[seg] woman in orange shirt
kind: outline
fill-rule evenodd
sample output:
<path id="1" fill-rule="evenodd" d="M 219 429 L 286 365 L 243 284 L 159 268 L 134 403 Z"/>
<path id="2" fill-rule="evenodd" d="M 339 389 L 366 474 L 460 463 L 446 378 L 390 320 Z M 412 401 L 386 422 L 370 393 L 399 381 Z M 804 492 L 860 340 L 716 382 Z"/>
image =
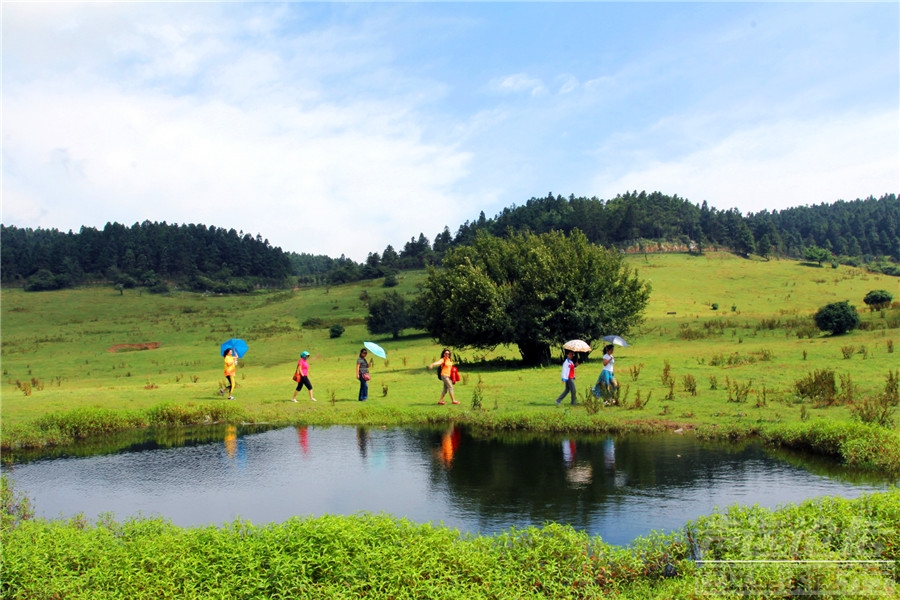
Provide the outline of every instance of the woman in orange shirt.
<path id="1" fill-rule="evenodd" d="M 236 387 L 236 381 L 235 377 L 237 360 L 233 353 L 233 349 L 229 348 L 225 351 L 224 360 L 224 374 L 229 384 L 229 395 L 227 399 L 234 400 L 233 392 Z"/>
<path id="2" fill-rule="evenodd" d="M 453 404 L 459 404 L 454 395 L 453 384 L 451 377 L 453 363 L 450 357 L 450 352 L 447 348 L 442 351 L 441 359 L 431 364 L 429 369 L 440 365 L 440 373 L 443 384 L 443 389 L 438 404 L 445 405 L 444 396 L 449 393 L 451 399 Z"/>

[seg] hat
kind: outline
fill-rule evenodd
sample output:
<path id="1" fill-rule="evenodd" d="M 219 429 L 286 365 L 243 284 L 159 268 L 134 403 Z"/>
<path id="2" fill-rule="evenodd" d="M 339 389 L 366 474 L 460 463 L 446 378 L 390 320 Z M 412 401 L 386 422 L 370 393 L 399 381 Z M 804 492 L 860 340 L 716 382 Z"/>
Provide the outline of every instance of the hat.
<path id="1" fill-rule="evenodd" d="M 309 356 L 311 354 L 307 351 L 303 351 L 300 355 L 301 358 L 305 358 Z"/>

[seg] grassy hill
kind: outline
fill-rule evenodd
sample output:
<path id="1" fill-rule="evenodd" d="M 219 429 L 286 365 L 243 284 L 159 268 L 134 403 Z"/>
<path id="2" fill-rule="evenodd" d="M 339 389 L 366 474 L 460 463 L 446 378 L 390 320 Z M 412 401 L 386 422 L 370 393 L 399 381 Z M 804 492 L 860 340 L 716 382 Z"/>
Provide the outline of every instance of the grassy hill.
<path id="1" fill-rule="evenodd" d="M 177 293 L 165 296 L 102 287 L 27 294 L 20 289 L 2 289 L 2 417 L 5 443 L 13 431 L 39 418 L 81 408 L 137 413 L 169 403 L 206 407 L 230 403 L 217 394 L 223 379 L 219 343 L 231 337 L 243 337 L 251 346 L 238 371 L 238 388 L 229 409 L 243 421 L 279 423 L 394 423 L 440 421 L 452 416 L 477 420 L 511 415 L 517 426 L 561 428 L 584 426 L 619 428 L 652 425 L 674 427 L 733 427 L 809 421 L 847 421 L 851 416 L 845 401 L 829 406 L 796 398 L 795 383 L 818 370 L 833 370 L 836 381 L 851 386 L 854 399 L 882 392 L 889 371 L 899 366 L 893 343 L 900 340 L 900 309 L 869 313 L 861 300 L 870 289 L 887 289 L 898 298 L 898 279 L 849 267 L 821 268 L 788 260 L 753 261 L 718 252 L 696 256 L 669 254 L 630 256 L 627 260 L 654 286 L 643 327 L 628 339 L 632 347 L 617 350 L 616 368 L 627 408 L 607 407 L 588 419 L 583 408 L 556 408 L 552 402 L 562 390 L 556 365 L 544 369 L 518 367 L 516 348 L 501 347 L 490 353 L 459 350 L 463 380 L 456 389 L 461 406 L 436 406 L 441 384 L 425 366 L 438 358 L 441 348 L 421 332 L 410 331 L 398 340 L 365 333 L 366 299 L 385 292 L 380 280 L 338 286 L 259 292 L 242 297 Z M 864 326 L 846 336 L 826 337 L 815 330 L 810 317 L 822 304 L 847 299 L 859 309 Z M 379 343 L 388 351 L 388 360 L 374 359 L 369 403 L 356 402 L 355 360 L 364 339 Z M 318 402 L 291 403 L 293 368 L 302 349 L 311 352 L 311 377 Z M 578 367 L 579 393 L 591 387 L 601 368 L 598 356 Z M 394 290 L 412 296 L 425 272 L 405 272 Z M 478 381 L 485 411 L 471 410 Z M 329 327 L 337 323 L 346 327 L 341 338 L 329 338 Z"/>

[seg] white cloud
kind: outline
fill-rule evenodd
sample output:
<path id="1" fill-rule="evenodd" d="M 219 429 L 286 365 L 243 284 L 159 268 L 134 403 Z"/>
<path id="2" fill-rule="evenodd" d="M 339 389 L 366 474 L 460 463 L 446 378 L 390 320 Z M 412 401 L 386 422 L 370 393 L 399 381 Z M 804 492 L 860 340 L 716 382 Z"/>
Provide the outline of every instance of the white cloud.
<path id="1" fill-rule="evenodd" d="M 737 207 L 745 213 L 781 209 L 795 206 L 895 193 L 900 187 L 900 155 L 896 112 L 888 111 L 876 114 L 848 114 L 840 118 L 830 117 L 768 123 L 736 131 L 693 152 L 662 159 L 644 152 L 619 158 L 626 162 L 633 157 L 636 161 L 626 173 L 601 172 L 594 177 L 594 191 L 602 197 L 612 197 L 621 192 L 632 190 L 660 191 L 681 196 L 695 203 L 705 201 L 721 210 Z M 608 147 L 602 154 L 613 151 Z"/>
<path id="2" fill-rule="evenodd" d="M 896 29 L 870 27 L 883 21 L 880 7 L 754 5 L 749 8 L 707 4 L 690 15 L 669 11 L 678 24 L 659 18 L 660 6 L 566 3 L 529 22 L 534 7 L 514 4 L 259 4 L 150 2 L 101 4 L 21 3 L 3 5 L 3 221 L 10 225 L 64 229 L 141 221 L 195 222 L 258 233 L 286 250 L 349 256 L 357 260 L 422 233 L 431 238 L 442 229 L 548 192 L 607 197 L 632 189 L 654 189 L 745 212 L 898 191 L 898 139 Z M 551 23 L 557 29 L 589 16 L 609 25 L 602 37 L 592 28 L 571 27 L 567 44 L 527 49 Z M 815 30 L 799 37 L 792 23 L 814 17 Z M 631 43 L 648 25 L 657 34 L 633 49 Z"/>
<path id="3" fill-rule="evenodd" d="M 423 140 L 424 124 L 415 93 L 324 95 L 321 73 L 338 72 L 372 60 L 365 50 L 334 50 L 339 44 L 320 30 L 308 40 L 292 40 L 296 53 L 274 52 L 262 47 L 223 47 L 227 40 L 187 21 L 174 26 L 149 22 L 115 35 L 116 55 L 132 65 L 118 79 L 96 70 L 55 73 L 53 77 L 18 80 L 4 89 L 4 147 L 3 220 L 10 225 L 78 230 L 81 225 L 101 227 L 109 220 L 129 224 L 142 221 L 194 222 L 257 233 L 286 250 L 349 256 L 357 260 L 423 231 L 429 238 L 475 209 L 449 192 L 467 172 L 470 155 L 448 142 Z M 323 56 L 334 52 L 344 59 L 332 70 Z M 445 206 L 447 221 L 435 215 Z"/>
<path id="4" fill-rule="evenodd" d="M 545 93 L 546 89 L 541 79 L 532 77 L 522 73 L 518 73 L 500 78 L 493 83 L 493 87 L 500 92 L 511 93 L 520 93 L 524 92 L 534 96 Z"/>

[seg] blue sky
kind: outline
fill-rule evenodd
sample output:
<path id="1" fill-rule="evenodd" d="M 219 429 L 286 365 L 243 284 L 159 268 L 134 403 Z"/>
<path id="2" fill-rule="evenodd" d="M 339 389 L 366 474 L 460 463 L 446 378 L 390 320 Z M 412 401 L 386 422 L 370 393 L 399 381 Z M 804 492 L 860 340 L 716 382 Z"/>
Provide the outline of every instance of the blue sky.
<path id="1" fill-rule="evenodd" d="M 213 225 L 260 235 L 284 250 L 365 259 L 367 253 L 400 246 L 421 232 L 431 239 L 447 225 L 454 233 L 461 223 L 549 193 L 608 199 L 631 190 L 657 191 L 745 213 L 900 192 L 900 4 L 876 3 L 511 3 L 2 3 L 2 222 L 7 225 L 67 229 L 146 220 Z"/>

